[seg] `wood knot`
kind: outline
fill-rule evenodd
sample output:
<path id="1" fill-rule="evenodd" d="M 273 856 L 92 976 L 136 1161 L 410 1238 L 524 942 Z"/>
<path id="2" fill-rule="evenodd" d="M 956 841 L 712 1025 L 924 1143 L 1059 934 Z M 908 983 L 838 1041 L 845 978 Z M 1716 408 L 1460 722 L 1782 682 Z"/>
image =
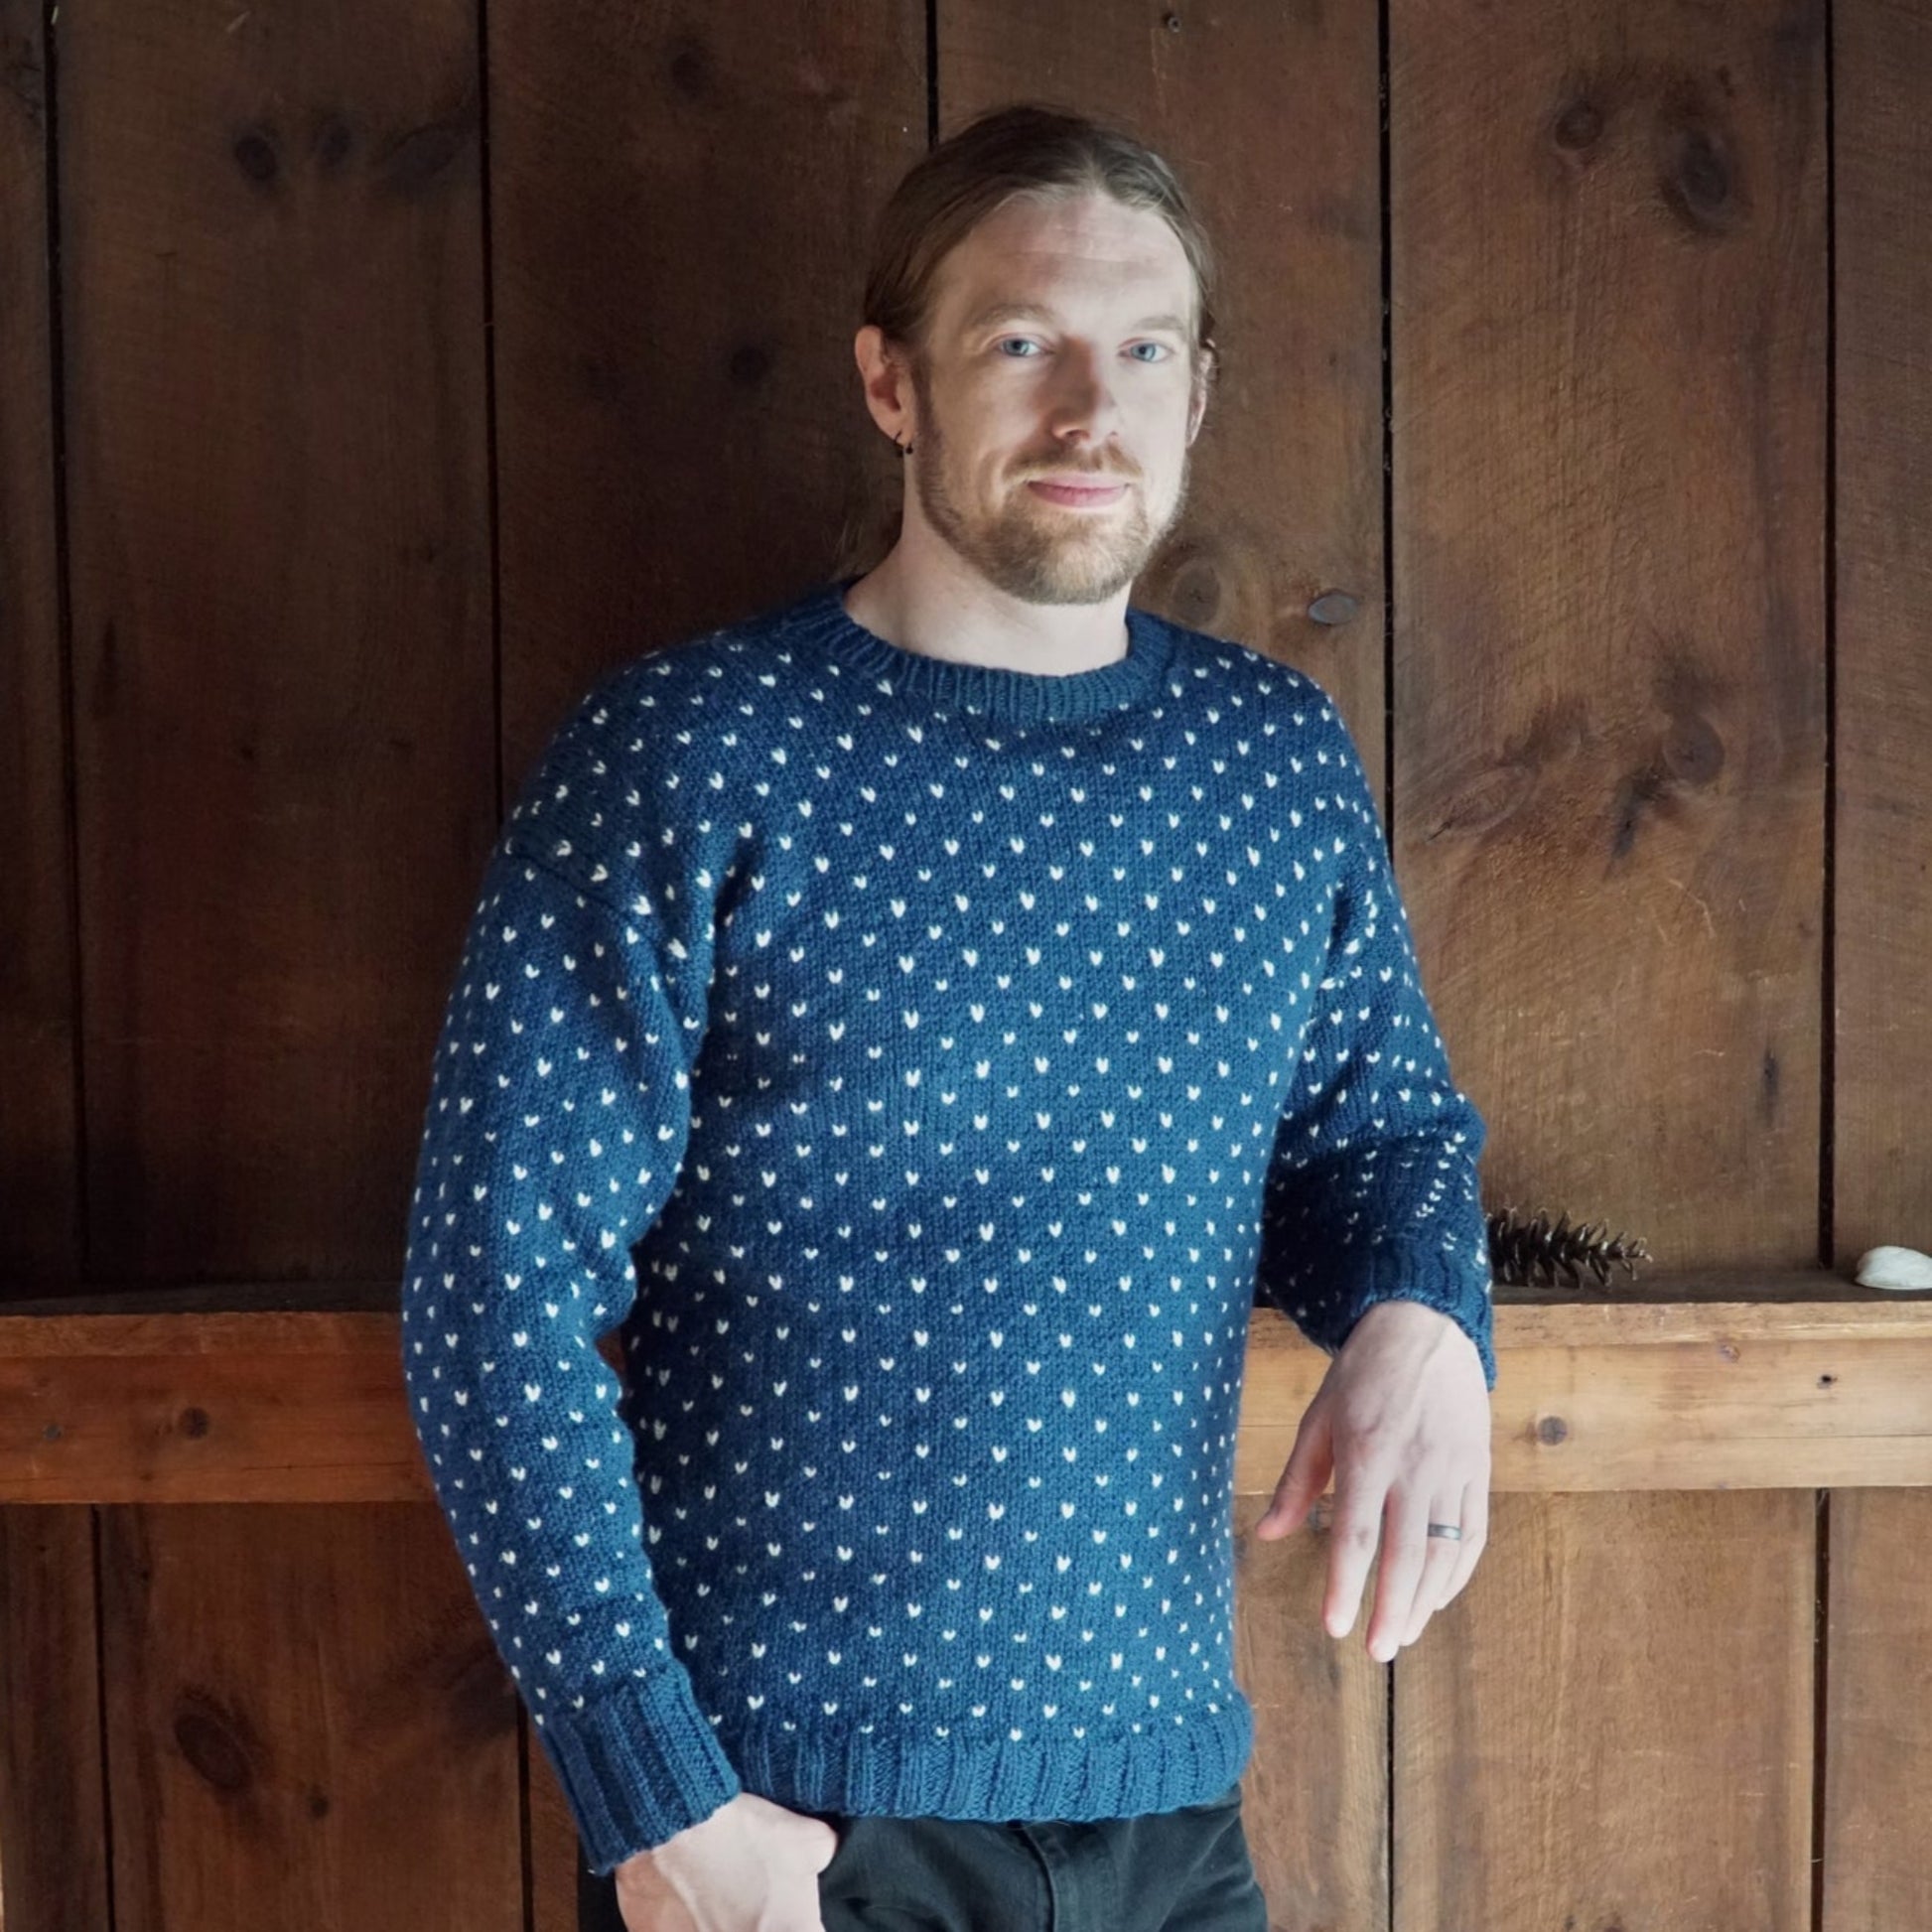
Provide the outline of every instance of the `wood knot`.
<path id="1" fill-rule="evenodd" d="M 279 158 L 272 131 L 259 127 L 244 130 L 234 141 L 231 152 L 238 167 L 250 181 L 265 183 L 274 179 L 279 171 Z"/>
<path id="2" fill-rule="evenodd" d="M 332 113 L 326 116 L 319 126 L 312 144 L 312 154 L 319 169 L 326 173 L 337 171 L 347 157 L 353 145 L 352 130 L 341 115 Z"/>
<path id="3" fill-rule="evenodd" d="M 217 1792 L 239 1792 L 254 1783 L 254 1741 L 245 1723 L 204 1691 L 192 1690 L 186 1694 L 186 1708 L 177 1713 L 173 1728 L 174 1740 L 192 1769 Z"/>
<path id="4" fill-rule="evenodd" d="M 1571 152 L 1592 146 L 1599 138 L 1604 124 L 1602 114 L 1592 101 L 1578 98 L 1562 108 L 1555 121 L 1554 138 L 1559 146 Z"/>
<path id="5" fill-rule="evenodd" d="M 774 361 L 770 350 L 762 345 L 748 343 L 739 345 L 731 353 L 728 366 L 731 381 L 739 386 L 756 387 L 762 383 L 771 370 Z"/>
<path id="6" fill-rule="evenodd" d="M 674 85 L 680 93 L 693 98 L 702 98 L 712 91 L 712 61 L 710 51 L 705 43 L 693 36 L 685 35 L 676 45 L 669 62 L 669 72 Z"/>

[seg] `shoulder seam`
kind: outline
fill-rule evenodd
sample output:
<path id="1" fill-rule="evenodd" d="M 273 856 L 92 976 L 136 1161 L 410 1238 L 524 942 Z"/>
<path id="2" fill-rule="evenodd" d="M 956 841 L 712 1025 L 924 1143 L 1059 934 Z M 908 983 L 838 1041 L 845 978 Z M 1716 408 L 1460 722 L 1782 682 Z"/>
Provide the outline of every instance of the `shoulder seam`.
<path id="1" fill-rule="evenodd" d="M 568 888 L 585 899 L 621 918 L 629 919 L 643 916 L 565 871 L 553 861 L 529 849 L 519 827 L 506 827 L 499 835 L 498 843 L 503 856 L 527 864 Z"/>

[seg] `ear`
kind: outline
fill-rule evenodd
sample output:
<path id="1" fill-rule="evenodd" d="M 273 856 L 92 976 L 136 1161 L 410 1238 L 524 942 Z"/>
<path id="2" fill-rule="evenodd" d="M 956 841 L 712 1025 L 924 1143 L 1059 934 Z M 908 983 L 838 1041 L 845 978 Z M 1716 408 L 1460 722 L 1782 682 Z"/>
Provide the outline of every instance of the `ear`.
<path id="1" fill-rule="evenodd" d="M 1186 441 L 1190 446 L 1199 433 L 1212 387 L 1216 364 L 1215 352 L 1210 349 L 1205 352 L 1200 369 L 1196 376 L 1191 389 L 1188 425 Z"/>
<path id="2" fill-rule="evenodd" d="M 914 430 L 909 377 L 899 357 L 893 352 L 883 332 L 877 325 L 863 326 L 855 335 L 854 353 L 863 379 L 865 400 L 874 420 L 889 438 L 896 440 Z"/>

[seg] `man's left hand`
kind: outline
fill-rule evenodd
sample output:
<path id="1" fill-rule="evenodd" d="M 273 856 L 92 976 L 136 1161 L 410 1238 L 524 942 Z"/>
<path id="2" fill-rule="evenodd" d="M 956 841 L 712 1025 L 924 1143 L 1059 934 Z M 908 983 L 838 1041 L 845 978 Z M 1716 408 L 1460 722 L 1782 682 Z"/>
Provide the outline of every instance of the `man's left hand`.
<path id="1" fill-rule="evenodd" d="M 1370 1655 L 1385 1663 L 1418 1637 L 1431 1615 L 1457 1595 L 1471 1575 L 1486 1539 L 1491 1452 L 1491 1408 L 1480 1357 L 1471 1338 L 1451 1318 L 1416 1301 L 1376 1302 L 1358 1318 L 1307 1412 L 1269 1509 L 1256 1525 L 1256 1535 L 1275 1541 L 1299 1527 L 1334 1472 L 1339 1472 L 1324 1623 L 1331 1637 L 1345 1638 L 1353 1624 L 1381 1528 L 1385 1527 L 1375 1607 L 1365 1642 Z M 1431 1521 L 1460 1525 L 1460 1541 L 1427 1536 Z"/>

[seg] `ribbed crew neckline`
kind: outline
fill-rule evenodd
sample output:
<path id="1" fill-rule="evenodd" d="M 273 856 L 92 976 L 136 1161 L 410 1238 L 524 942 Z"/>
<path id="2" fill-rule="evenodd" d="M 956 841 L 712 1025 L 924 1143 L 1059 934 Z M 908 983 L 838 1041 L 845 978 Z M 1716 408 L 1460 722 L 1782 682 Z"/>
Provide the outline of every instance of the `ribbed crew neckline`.
<path id="1" fill-rule="evenodd" d="M 1163 619 L 1129 604 L 1125 613 L 1129 643 L 1125 656 L 1090 669 L 1062 674 L 1033 672 L 946 659 L 898 646 L 858 622 L 844 608 L 844 594 L 859 578 L 855 575 L 825 583 L 795 604 L 787 615 L 787 627 L 897 696 L 944 710 L 967 710 L 1020 726 L 1090 719 L 1138 704 L 1156 689 L 1172 655 L 1173 633 Z"/>

